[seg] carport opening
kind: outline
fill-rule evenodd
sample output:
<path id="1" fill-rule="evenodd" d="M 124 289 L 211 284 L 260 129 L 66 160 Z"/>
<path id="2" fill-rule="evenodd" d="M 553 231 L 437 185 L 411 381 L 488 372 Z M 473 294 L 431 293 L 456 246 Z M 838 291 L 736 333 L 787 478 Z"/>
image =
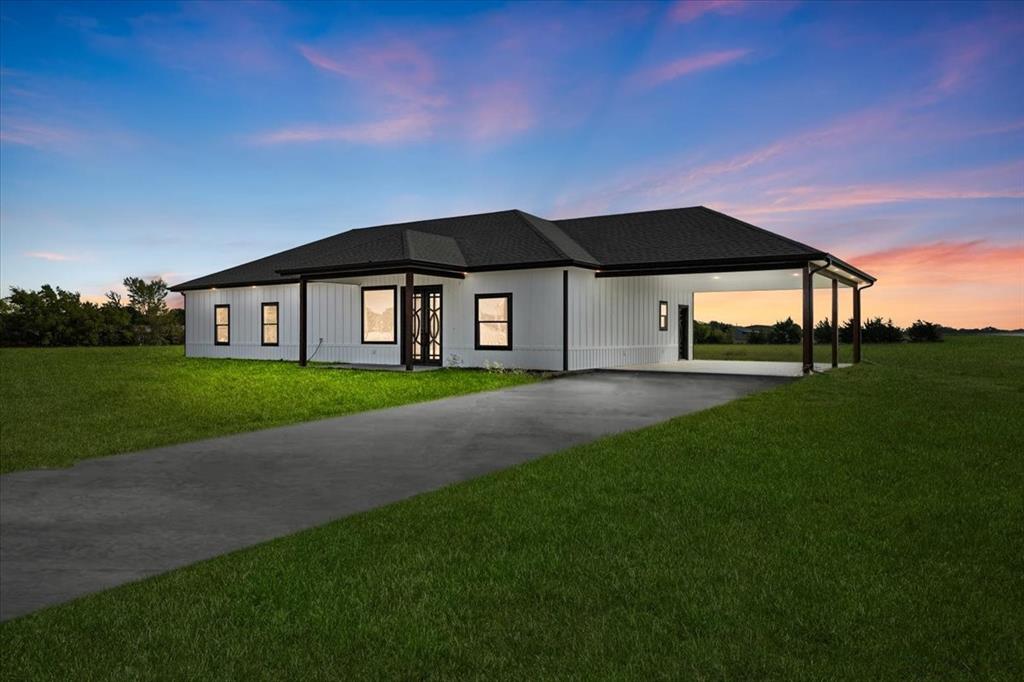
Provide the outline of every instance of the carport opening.
<path id="1" fill-rule="evenodd" d="M 801 361 L 802 291 L 796 290 L 695 292 L 693 310 L 693 360 L 730 359 L 753 361 Z M 815 288 L 813 292 L 814 330 L 814 363 L 831 362 L 832 288 Z M 852 363 L 852 302 L 849 288 L 840 287 L 838 298 L 838 315 L 840 334 L 839 363 Z"/>

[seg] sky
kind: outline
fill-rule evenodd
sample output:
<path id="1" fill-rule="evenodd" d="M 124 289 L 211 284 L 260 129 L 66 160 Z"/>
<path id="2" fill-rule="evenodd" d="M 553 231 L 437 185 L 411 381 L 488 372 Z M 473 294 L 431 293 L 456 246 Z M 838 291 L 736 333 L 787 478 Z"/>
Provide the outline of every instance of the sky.
<path id="1" fill-rule="evenodd" d="M 347 229 L 399 221 L 517 208 L 551 219 L 703 204 L 838 255 L 880 279 L 864 296 L 864 312 L 907 325 L 918 317 L 953 326 L 1024 326 L 1024 3 L 820 3 L 816 2 L 538 3 L 24 3 L 4 1 L 0 13 L 0 287 L 58 285 L 97 301 L 129 274 L 181 282 Z M 798 294 L 701 295 L 696 317 L 753 324 L 799 314 Z"/>

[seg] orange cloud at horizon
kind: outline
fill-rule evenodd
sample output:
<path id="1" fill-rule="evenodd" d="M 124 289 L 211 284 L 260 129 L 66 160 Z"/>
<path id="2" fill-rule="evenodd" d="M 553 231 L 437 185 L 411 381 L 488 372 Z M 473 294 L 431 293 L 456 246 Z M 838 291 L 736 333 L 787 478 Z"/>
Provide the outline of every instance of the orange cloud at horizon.
<path id="1" fill-rule="evenodd" d="M 937 242 L 868 253 L 852 259 L 853 263 L 878 278 L 878 284 L 862 293 L 863 317 L 892 318 L 897 325 L 906 326 L 919 318 L 953 327 L 976 328 L 991 326 L 1007 329 L 1024 328 L 1024 244 L 1007 246 L 990 244 L 982 239 L 964 242 Z M 769 324 L 789 316 L 799 321 L 801 313 L 801 295 L 799 291 L 731 292 L 698 294 L 695 301 L 694 318 L 704 321 L 713 319 L 734 324 Z M 831 315 L 830 290 L 815 290 L 815 320 Z M 851 290 L 840 288 L 840 320 L 851 317 Z"/>

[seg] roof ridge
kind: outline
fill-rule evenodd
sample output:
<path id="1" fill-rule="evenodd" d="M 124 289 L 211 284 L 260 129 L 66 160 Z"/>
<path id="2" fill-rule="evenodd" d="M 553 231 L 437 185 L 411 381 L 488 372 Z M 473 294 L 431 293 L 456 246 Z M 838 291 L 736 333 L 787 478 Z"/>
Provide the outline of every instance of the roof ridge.
<path id="1" fill-rule="evenodd" d="M 599 214 L 566 218 L 561 218 L 549 221 L 554 223 L 601 218 L 610 218 L 642 214 L 657 213 L 705 208 L 704 206 L 698 205 L 693 206 L 679 207 L 674 207 L 636 211 L 628 211 L 610 214 Z"/>
<path id="2" fill-rule="evenodd" d="M 762 233 L 778 238 L 814 253 L 825 253 L 820 250 L 781 234 L 762 228 L 730 215 L 721 212 L 703 205 L 695 207 L 722 217 L 747 228 Z"/>
<path id="3" fill-rule="evenodd" d="M 569 254 L 559 246 L 534 223 L 532 219 L 544 221 L 560 232 L 565 238 L 573 244 L 595 264 L 599 262 L 589 251 L 554 222 L 519 209 L 512 209 L 518 218 L 523 222 L 558 254 L 570 261 L 574 261 L 579 260 Z"/>

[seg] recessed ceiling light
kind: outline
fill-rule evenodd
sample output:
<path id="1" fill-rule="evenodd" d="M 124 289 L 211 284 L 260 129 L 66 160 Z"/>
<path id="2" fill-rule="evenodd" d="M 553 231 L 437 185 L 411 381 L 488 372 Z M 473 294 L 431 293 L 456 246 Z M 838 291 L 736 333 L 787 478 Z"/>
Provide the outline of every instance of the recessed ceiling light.
<path id="1" fill-rule="evenodd" d="M 794 272 L 796 273 L 792 273 L 792 276 L 796 277 L 800 276 L 800 273 L 798 272 Z"/>
<path id="2" fill-rule="evenodd" d="M 713 277 L 712 275 L 712 279 L 716 280 L 720 279 L 720 276 L 716 275 L 714 275 Z"/>

